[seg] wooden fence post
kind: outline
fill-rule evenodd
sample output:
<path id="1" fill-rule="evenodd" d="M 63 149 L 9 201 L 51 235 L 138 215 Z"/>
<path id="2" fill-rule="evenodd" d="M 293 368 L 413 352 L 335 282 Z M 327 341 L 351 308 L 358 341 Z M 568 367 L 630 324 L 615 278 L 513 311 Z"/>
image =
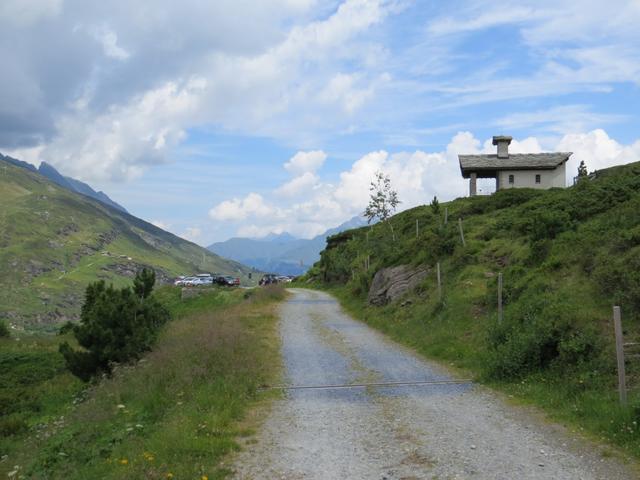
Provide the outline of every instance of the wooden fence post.
<path id="1" fill-rule="evenodd" d="M 613 313 L 614 327 L 615 333 L 617 364 L 618 372 L 619 394 L 620 404 L 624 406 L 627 404 L 627 394 L 625 372 L 624 345 L 621 321 L 620 306 L 613 306 Z"/>
<path id="2" fill-rule="evenodd" d="M 420 237 L 419 236 L 419 222 L 417 218 L 416 220 L 416 238 Z"/>
<path id="3" fill-rule="evenodd" d="M 442 299 L 442 292 L 441 279 L 441 275 L 440 262 L 437 262 L 437 279 L 438 297 L 440 302 Z"/>
<path id="4" fill-rule="evenodd" d="M 462 218 L 459 218 L 459 228 L 461 240 L 463 247 L 467 245 L 466 244 L 464 236 L 462 221 Z"/>
<path id="5" fill-rule="evenodd" d="M 503 287 L 503 274 L 499 272 L 498 277 L 498 319 L 499 323 L 502 323 L 503 319 L 503 297 L 502 293 Z"/>

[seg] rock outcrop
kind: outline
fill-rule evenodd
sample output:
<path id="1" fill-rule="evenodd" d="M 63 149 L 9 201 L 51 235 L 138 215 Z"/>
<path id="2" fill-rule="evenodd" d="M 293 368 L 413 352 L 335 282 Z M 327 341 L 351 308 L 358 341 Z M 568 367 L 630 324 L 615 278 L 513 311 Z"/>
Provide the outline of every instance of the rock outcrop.
<path id="1" fill-rule="evenodd" d="M 399 298 L 416 287 L 421 282 L 425 279 L 429 272 L 428 268 L 424 266 L 414 267 L 407 265 L 400 265 L 400 266 L 385 268 L 378 271 L 375 275 L 368 294 L 368 301 L 370 305 L 382 306 Z"/>

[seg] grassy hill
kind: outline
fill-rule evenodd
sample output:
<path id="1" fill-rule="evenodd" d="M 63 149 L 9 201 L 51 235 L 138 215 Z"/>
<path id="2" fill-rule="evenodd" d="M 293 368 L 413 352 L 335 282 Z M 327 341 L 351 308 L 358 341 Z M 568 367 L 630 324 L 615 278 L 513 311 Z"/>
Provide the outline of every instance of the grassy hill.
<path id="1" fill-rule="evenodd" d="M 398 214 L 391 219 L 396 237 L 395 242 L 388 224 L 348 231 L 330 238 L 320 260 L 308 274 L 308 279 L 334 291 L 353 314 L 424 354 L 461 368 L 519 398 L 539 404 L 558 418 L 614 442 L 640 456 L 640 358 L 629 357 L 627 368 L 630 390 L 630 408 L 618 407 L 612 314 L 612 305 L 621 305 L 626 343 L 640 341 L 640 162 L 598 172 L 597 176 L 570 188 L 541 191 L 524 189 L 499 191 L 495 195 L 460 199 L 441 205 L 438 212 L 430 206 L 422 206 Z M 430 270 L 426 279 L 403 299 L 381 307 L 367 305 L 367 293 L 377 270 L 403 264 L 426 266 Z M 504 321 L 497 321 L 497 279 L 500 272 L 504 280 Z M 438 298 L 435 266 L 439 261 L 443 278 L 443 297 Z M 461 218 L 467 245 L 462 245 L 457 219 Z M 640 353 L 638 347 L 630 347 L 628 353 Z M 370 269 L 365 269 L 365 258 L 370 257 Z M 444 223 L 444 210 L 448 210 L 448 223 Z M 416 220 L 420 226 L 420 234 L 416 237 Z"/>
<path id="2" fill-rule="evenodd" d="M 236 262 L 226 260 L 202 248 L 124 212 L 85 196 L 60 187 L 39 174 L 0 159 L 0 318 L 18 328 L 41 330 L 53 330 L 55 325 L 78 316 L 85 286 L 90 282 L 100 278 L 119 286 L 128 283 L 137 270 L 143 266 L 149 266 L 155 269 L 160 281 L 182 274 L 191 274 L 199 271 L 232 274 L 240 277 L 244 283 L 249 283 L 247 275 L 252 270 Z"/>

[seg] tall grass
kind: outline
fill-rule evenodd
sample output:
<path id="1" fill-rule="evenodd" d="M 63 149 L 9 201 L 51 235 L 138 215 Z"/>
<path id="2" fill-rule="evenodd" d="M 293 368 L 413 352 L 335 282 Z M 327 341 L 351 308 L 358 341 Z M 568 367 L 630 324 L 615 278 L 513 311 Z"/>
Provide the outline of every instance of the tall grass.
<path id="1" fill-rule="evenodd" d="M 251 430 L 240 425 L 248 408 L 264 396 L 258 392 L 259 385 L 273 381 L 278 372 L 279 361 L 274 302 L 283 298 L 283 290 L 268 289 L 250 294 L 248 300 L 242 291 L 216 293 L 189 300 L 183 304 L 173 303 L 172 309 L 183 312 L 181 317 L 167 325 L 154 349 L 136 365 L 116 368 L 114 374 L 85 391 L 76 406 L 68 405 L 67 411 L 27 440 L 22 451 L 8 461 L 28 478 L 54 479 L 119 478 L 224 478 L 228 472 L 220 463 L 224 455 L 238 448 L 236 437 L 250 434 Z M 164 295 L 171 297 L 176 293 L 166 291 Z"/>

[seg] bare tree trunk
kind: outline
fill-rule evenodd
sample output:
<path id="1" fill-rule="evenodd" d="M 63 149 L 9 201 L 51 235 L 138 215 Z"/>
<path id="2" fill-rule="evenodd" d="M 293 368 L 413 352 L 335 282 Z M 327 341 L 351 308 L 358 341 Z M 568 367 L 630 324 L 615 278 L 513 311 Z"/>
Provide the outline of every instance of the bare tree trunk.
<path id="1" fill-rule="evenodd" d="M 392 224 L 390 220 L 388 220 L 389 225 L 391 229 L 392 235 L 392 239 L 395 244 L 396 239 L 395 234 L 395 232 L 393 228 Z"/>

